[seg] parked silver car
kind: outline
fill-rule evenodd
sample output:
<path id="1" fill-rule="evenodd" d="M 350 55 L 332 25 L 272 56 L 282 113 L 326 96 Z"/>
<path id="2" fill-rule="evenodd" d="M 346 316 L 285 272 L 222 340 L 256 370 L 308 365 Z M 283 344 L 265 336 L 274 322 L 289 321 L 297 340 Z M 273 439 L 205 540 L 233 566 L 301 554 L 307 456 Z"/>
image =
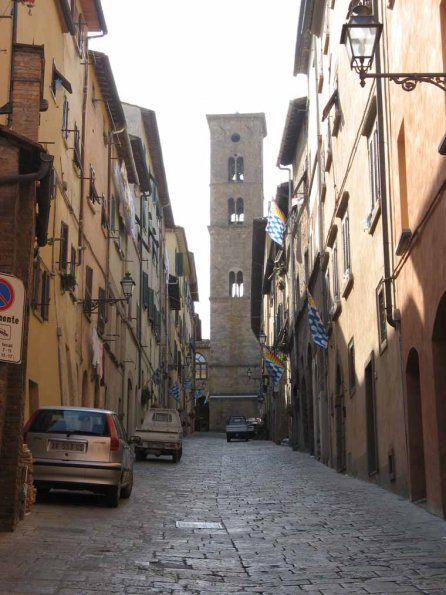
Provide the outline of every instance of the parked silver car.
<path id="1" fill-rule="evenodd" d="M 34 483 L 39 494 L 46 494 L 51 489 L 87 490 L 104 494 L 110 507 L 118 507 L 120 497 L 129 498 L 132 490 L 134 454 L 128 442 L 126 433 L 117 414 L 108 410 L 78 407 L 48 406 L 39 409 L 31 416 L 24 429 L 24 438 L 33 456 Z"/>

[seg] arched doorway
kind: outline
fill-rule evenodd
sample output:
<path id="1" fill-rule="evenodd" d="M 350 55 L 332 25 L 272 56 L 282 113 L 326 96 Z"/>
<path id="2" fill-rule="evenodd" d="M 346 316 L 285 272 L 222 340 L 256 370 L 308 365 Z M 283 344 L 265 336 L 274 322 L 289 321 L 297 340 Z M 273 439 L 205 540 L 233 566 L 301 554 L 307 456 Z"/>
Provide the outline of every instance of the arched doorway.
<path id="1" fill-rule="evenodd" d="M 314 372 L 313 363 L 313 353 L 311 345 L 308 345 L 307 356 L 307 376 L 308 380 L 307 387 L 308 416 L 309 447 L 309 451 L 311 455 L 315 455 L 315 438 L 314 415 L 313 383 L 312 381 Z"/>
<path id="2" fill-rule="evenodd" d="M 408 439 L 409 461 L 409 483 L 410 497 L 413 502 L 426 499 L 426 484 L 424 450 L 424 442 L 422 416 L 420 375 L 419 368 L 419 358 L 417 350 L 412 348 L 409 353 L 406 365 L 407 410 L 408 420 Z"/>
<path id="3" fill-rule="evenodd" d="M 439 435 L 439 449 L 441 482 L 441 496 L 443 504 L 443 515 L 446 508 L 446 440 L 444 428 L 446 428 L 446 293 L 444 293 L 440 301 L 438 306 L 433 329 L 432 344 L 435 397 L 437 410 L 437 425 L 440 430 Z"/>
<path id="4" fill-rule="evenodd" d="M 346 465 L 346 459 L 345 412 L 344 387 L 341 369 L 338 363 L 336 371 L 336 383 L 335 406 L 336 447 L 336 469 L 339 473 L 345 471 Z"/>

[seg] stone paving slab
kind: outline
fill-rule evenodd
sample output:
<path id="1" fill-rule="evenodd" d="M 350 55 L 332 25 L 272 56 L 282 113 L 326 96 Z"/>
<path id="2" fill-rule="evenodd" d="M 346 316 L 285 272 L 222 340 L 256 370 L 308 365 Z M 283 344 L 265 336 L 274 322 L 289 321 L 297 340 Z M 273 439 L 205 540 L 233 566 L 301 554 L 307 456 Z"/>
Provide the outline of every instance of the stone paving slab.
<path id="1" fill-rule="evenodd" d="M 235 593 L 270 595 L 320 594 L 446 594 L 446 523 L 402 498 L 372 485 L 337 473 L 308 456 L 266 441 L 227 443 L 223 434 L 192 435 L 185 440 L 183 458 L 177 465 L 160 458 L 136 463 L 134 492 L 129 500 L 122 500 L 119 509 L 108 509 L 100 497 L 86 494 L 54 493 L 36 505 L 13 534 L 0 534 L 0 595 L 103 595 L 110 594 L 231 595 Z M 211 523 L 222 523 L 222 529 L 177 528 L 176 521 Z"/>

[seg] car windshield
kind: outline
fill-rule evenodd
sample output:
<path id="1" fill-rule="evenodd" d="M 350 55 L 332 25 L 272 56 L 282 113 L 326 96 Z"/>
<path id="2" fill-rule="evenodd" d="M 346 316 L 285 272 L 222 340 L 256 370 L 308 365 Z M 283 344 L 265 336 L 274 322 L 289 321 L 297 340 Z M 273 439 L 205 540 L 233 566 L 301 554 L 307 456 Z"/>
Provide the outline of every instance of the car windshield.
<path id="1" fill-rule="evenodd" d="M 102 436 L 109 436 L 109 431 L 105 414 L 101 412 L 82 411 L 76 410 L 45 409 L 39 412 L 29 428 L 29 432 L 46 433 L 80 434 Z"/>
<path id="2" fill-rule="evenodd" d="M 243 417 L 231 417 L 229 421 L 231 422 L 229 423 L 245 423 L 246 421 L 247 420 Z"/>

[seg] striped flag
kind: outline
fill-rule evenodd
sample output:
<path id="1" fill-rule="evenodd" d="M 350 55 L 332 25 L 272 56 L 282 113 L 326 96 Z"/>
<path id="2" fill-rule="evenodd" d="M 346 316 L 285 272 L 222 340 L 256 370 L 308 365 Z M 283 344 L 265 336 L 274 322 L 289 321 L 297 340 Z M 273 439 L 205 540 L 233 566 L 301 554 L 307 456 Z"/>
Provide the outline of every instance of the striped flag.
<path id="1" fill-rule="evenodd" d="M 266 231 L 273 241 L 283 247 L 283 238 L 286 227 L 286 220 L 284 215 L 274 200 L 271 201 L 268 217 L 267 220 Z"/>
<path id="2" fill-rule="evenodd" d="M 191 378 L 185 378 L 184 382 L 183 383 L 184 388 L 186 391 L 190 391 L 192 387 L 192 382 Z"/>
<path id="3" fill-rule="evenodd" d="M 203 393 L 201 389 L 198 389 L 194 391 L 194 395 L 193 395 L 195 400 L 203 396 Z"/>
<path id="4" fill-rule="evenodd" d="M 279 384 L 280 380 L 285 369 L 284 363 L 272 352 L 265 346 L 263 346 L 263 356 L 266 369 L 274 385 L 275 384 Z"/>
<path id="5" fill-rule="evenodd" d="M 180 388 L 178 383 L 175 383 L 170 387 L 169 392 L 170 397 L 171 397 L 176 400 L 179 401 L 180 397 Z"/>
<path id="6" fill-rule="evenodd" d="M 157 368 L 153 374 L 152 376 L 152 380 L 154 383 L 154 384 L 158 386 L 160 384 L 161 378 L 161 372 L 160 368 Z"/>
<path id="7" fill-rule="evenodd" d="M 307 290 L 308 304 L 308 317 L 311 335 L 314 343 L 324 349 L 327 349 L 328 345 L 328 336 L 327 331 L 322 321 L 321 316 L 318 310 L 314 300 L 310 293 Z"/>

